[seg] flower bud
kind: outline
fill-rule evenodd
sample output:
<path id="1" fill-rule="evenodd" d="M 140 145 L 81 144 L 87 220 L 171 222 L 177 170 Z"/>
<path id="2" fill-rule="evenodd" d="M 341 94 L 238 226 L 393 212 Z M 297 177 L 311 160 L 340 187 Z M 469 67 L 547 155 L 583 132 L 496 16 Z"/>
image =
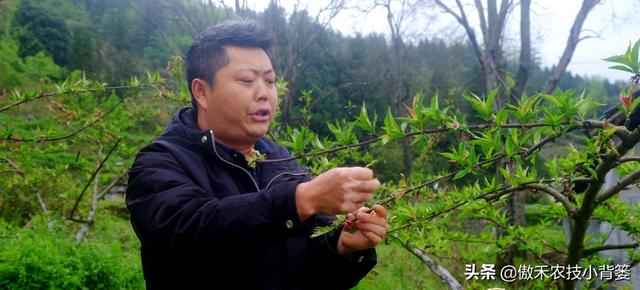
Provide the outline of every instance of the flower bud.
<path id="1" fill-rule="evenodd" d="M 619 98 L 620 103 L 628 110 L 631 106 L 633 100 L 631 96 L 629 95 L 621 95 Z"/>

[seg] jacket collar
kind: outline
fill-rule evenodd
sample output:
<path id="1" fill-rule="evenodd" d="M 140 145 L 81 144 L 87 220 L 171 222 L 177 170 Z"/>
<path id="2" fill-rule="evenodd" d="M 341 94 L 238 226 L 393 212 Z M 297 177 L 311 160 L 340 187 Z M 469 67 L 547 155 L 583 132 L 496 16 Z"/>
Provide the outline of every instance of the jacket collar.
<path id="1" fill-rule="evenodd" d="M 162 139 L 172 139 L 177 138 L 181 142 L 185 142 L 192 145 L 201 146 L 206 146 L 210 148 L 210 143 L 205 141 L 213 139 L 215 140 L 214 132 L 207 130 L 201 130 L 197 125 L 195 110 L 189 107 L 185 107 L 178 111 L 164 129 L 159 138 Z M 271 156 L 271 153 L 277 153 L 277 150 L 273 149 L 274 144 L 263 137 L 256 141 L 254 148 L 261 153 L 266 154 L 271 158 L 281 158 L 284 156 Z M 233 149 L 228 147 L 218 142 L 215 142 L 216 146 L 229 155 L 232 155 L 238 152 Z"/>

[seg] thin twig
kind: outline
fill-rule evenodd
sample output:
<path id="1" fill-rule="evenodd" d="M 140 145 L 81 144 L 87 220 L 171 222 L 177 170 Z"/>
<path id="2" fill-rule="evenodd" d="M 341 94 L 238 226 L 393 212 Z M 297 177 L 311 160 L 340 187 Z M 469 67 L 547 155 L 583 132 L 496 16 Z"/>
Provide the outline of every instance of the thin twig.
<path id="1" fill-rule="evenodd" d="M 342 145 L 329 149 L 316 152 L 312 152 L 294 155 L 286 158 L 277 159 L 259 160 L 255 162 L 259 163 L 272 163 L 285 162 L 307 157 L 312 157 L 319 156 L 347 149 L 355 148 L 374 143 L 382 139 L 382 137 L 376 136 L 371 139 L 351 144 Z M 607 126 L 604 121 L 587 120 L 581 122 L 577 125 L 572 126 L 565 132 L 561 132 L 553 136 L 549 136 L 536 145 L 521 153 L 525 156 L 529 155 L 547 143 L 553 141 L 571 131 L 581 128 L 603 128 Z M 552 125 L 541 122 L 536 122 L 532 123 L 514 123 L 497 125 L 493 123 L 486 123 L 467 126 L 468 130 L 480 130 L 492 127 L 504 129 L 512 128 L 525 129 L 530 129 L 540 127 L 554 127 L 557 125 Z M 408 132 L 398 139 L 421 135 L 425 135 L 436 134 L 449 131 L 460 130 L 449 127 L 443 127 L 439 128 L 435 128 L 418 131 Z M 616 126 L 616 133 L 620 132 L 621 135 L 626 136 L 624 131 L 629 132 L 626 128 L 620 126 Z M 559 125 L 567 125 L 570 123 L 565 121 Z"/>
<path id="2" fill-rule="evenodd" d="M 123 103 L 124 99 L 120 99 L 119 101 L 106 112 L 100 116 L 84 126 L 77 130 L 68 134 L 62 136 L 50 137 L 35 138 L 29 139 L 17 138 L 9 136 L 4 137 L 3 139 L 18 142 L 47 142 L 58 141 L 66 139 L 73 137 L 78 134 L 89 128 L 103 119 L 108 115 L 114 111 L 119 105 Z"/>
<path id="3" fill-rule="evenodd" d="M 99 89 L 82 89 L 77 91 L 73 91 L 68 89 L 58 92 L 43 92 L 31 98 L 25 98 L 21 100 L 5 106 L 0 109 L 0 113 L 8 110 L 12 108 L 31 101 L 43 98 L 70 93 L 78 93 L 93 92 L 97 92 Z M 108 91 L 109 90 L 116 90 L 133 88 L 130 86 L 112 86 L 110 87 L 106 87 L 100 90 Z M 137 87 L 142 87 L 157 84 L 155 83 L 143 83 Z"/>
<path id="4" fill-rule="evenodd" d="M 78 197 L 75 202 L 74 205 L 67 218 L 69 219 L 73 218 L 75 212 L 77 208 L 87 189 L 92 182 L 95 177 L 98 173 L 104 166 L 106 162 L 111 155 L 115 151 L 119 144 L 121 139 L 117 139 L 114 145 L 107 154 L 101 161 L 98 166 L 93 172 L 91 176 Z"/>

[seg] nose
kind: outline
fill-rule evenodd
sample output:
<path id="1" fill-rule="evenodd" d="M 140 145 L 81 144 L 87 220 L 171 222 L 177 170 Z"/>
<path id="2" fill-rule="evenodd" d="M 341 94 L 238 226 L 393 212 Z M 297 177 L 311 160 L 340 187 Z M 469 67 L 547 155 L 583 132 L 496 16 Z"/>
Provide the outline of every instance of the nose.
<path id="1" fill-rule="evenodd" d="M 262 82 L 255 82 L 257 83 L 256 87 L 257 86 L 255 94 L 257 101 L 264 101 L 268 100 L 270 91 L 269 90 L 269 84 L 264 81 L 260 81 Z"/>

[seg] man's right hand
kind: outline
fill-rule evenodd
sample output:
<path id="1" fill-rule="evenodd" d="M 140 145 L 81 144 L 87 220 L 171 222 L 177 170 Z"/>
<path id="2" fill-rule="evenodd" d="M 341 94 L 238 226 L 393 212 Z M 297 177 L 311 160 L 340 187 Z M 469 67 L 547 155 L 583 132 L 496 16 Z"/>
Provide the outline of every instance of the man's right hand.
<path id="1" fill-rule="evenodd" d="M 321 174 L 311 181 L 299 184 L 296 189 L 296 204 L 301 221 L 315 214 L 333 215 L 337 214 L 354 212 L 363 206 L 364 203 L 372 199 L 372 193 L 379 188 L 380 184 L 378 180 L 373 178 L 373 170 L 361 167 L 351 167 L 347 168 L 334 168 Z"/>

